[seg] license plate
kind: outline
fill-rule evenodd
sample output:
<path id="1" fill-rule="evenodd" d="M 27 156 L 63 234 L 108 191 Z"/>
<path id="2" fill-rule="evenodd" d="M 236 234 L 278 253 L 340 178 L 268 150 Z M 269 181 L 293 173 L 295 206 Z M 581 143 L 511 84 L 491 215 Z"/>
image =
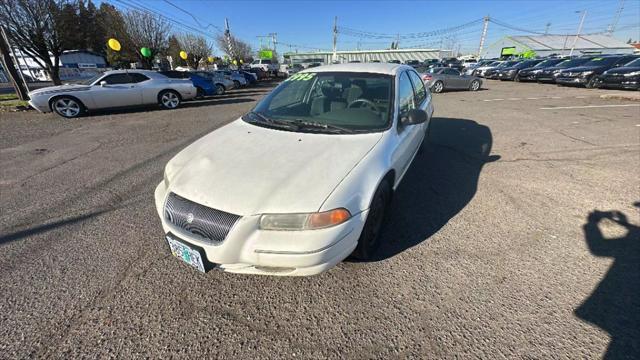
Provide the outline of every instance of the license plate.
<path id="1" fill-rule="evenodd" d="M 198 270 L 204 273 L 205 272 L 204 265 L 200 252 L 186 245 L 181 242 L 171 238 L 172 237 L 167 236 L 166 238 L 169 244 L 172 254 L 183 261 L 192 266 Z"/>

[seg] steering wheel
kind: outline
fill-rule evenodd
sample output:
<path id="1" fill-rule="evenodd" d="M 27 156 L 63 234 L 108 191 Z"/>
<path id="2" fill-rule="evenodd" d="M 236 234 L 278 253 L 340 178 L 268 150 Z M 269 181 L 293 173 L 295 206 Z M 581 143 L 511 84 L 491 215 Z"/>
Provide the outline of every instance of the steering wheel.
<path id="1" fill-rule="evenodd" d="M 368 99 L 360 98 L 353 101 L 347 105 L 347 108 L 352 108 L 352 104 L 353 105 L 360 102 L 365 104 L 368 105 L 369 109 L 370 109 L 376 112 L 381 112 L 381 111 L 377 105 Z"/>

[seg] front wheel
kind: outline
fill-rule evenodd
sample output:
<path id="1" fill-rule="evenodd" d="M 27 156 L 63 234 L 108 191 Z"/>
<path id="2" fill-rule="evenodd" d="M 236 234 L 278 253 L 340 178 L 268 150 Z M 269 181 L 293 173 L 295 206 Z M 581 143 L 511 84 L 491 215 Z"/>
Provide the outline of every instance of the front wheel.
<path id="1" fill-rule="evenodd" d="M 351 256 L 356 259 L 361 260 L 368 260 L 372 258 L 380 244 L 379 237 L 383 224 L 386 212 L 386 208 L 391 197 L 391 187 L 387 180 L 383 180 L 376 191 L 373 198 L 366 221 L 356 247 Z"/>
<path id="2" fill-rule="evenodd" d="M 237 89 L 239 89 L 241 86 L 240 82 L 236 80 L 232 81 L 234 82 L 234 87 Z"/>
<path id="3" fill-rule="evenodd" d="M 180 97 L 178 93 L 172 90 L 165 90 L 160 93 L 158 97 L 159 102 L 160 106 L 166 109 L 175 109 L 180 105 L 181 101 Z"/>
<path id="4" fill-rule="evenodd" d="M 470 88 L 468 88 L 472 91 L 478 91 L 480 88 L 480 82 L 477 80 L 473 80 L 470 85 Z"/>
<path id="5" fill-rule="evenodd" d="M 69 118 L 73 118 L 77 117 L 81 115 L 84 109 L 82 103 L 78 100 L 72 97 L 68 96 L 62 96 L 55 99 L 51 102 L 51 106 L 52 110 L 62 117 Z"/>
<path id="6" fill-rule="evenodd" d="M 587 82 L 585 86 L 586 88 L 590 89 L 595 87 L 596 85 L 596 80 L 597 82 L 596 76 L 592 76 Z"/>
<path id="7" fill-rule="evenodd" d="M 225 92 L 225 87 L 220 84 L 216 84 L 216 95 L 223 95 Z"/>
<path id="8" fill-rule="evenodd" d="M 441 93 L 444 89 L 444 85 L 442 81 L 436 81 L 432 87 L 432 91 L 435 93 Z"/>

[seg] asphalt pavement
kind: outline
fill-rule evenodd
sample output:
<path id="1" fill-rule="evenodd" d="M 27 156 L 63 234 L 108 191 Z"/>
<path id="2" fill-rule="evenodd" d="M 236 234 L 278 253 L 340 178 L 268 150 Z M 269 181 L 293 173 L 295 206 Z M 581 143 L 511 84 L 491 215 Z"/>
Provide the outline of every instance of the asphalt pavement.
<path id="1" fill-rule="evenodd" d="M 32 111 L 0 114 L 0 358 L 218 358 L 241 359 L 302 358 L 598 358 L 607 354 L 613 358 L 640 358 L 640 203 L 640 156 L 640 103 L 599 97 L 605 91 L 489 81 L 480 92 L 449 92 L 433 95 L 436 111 L 427 149 L 414 162 L 397 191 L 382 238 L 384 245 L 374 262 L 345 262 L 324 274 L 303 279 L 198 272 L 169 255 L 153 201 L 153 189 L 162 179 L 163 166 L 174 154 L 198 138 L 238 118 L 269 91 L 271 85 L 233 91 L 221 97 L 192 102 L 174 111 L 143 109 L 100 113 L 72 120 Z"/>

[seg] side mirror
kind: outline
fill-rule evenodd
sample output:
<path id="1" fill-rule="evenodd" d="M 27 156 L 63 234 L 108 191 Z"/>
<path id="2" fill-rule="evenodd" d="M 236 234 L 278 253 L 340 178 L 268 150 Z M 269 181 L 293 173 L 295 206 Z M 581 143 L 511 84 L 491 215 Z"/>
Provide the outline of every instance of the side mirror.
<path id="1" fill-rule="evenodd" d="M 405 114 L 405 115 L 401 117 L 400 122 L 403 126 L 420 124 L 426 122 L 427 118 L 427 114 L 425 111 L 417 109 L 413 109 L 409 111 Z"/>
<path id="2" fill-rule="evenodd" d="M 103 87 L 107 85 L 107 82 L 105 81 L 101 81 L 100 84 L 101 87 Z"/>

